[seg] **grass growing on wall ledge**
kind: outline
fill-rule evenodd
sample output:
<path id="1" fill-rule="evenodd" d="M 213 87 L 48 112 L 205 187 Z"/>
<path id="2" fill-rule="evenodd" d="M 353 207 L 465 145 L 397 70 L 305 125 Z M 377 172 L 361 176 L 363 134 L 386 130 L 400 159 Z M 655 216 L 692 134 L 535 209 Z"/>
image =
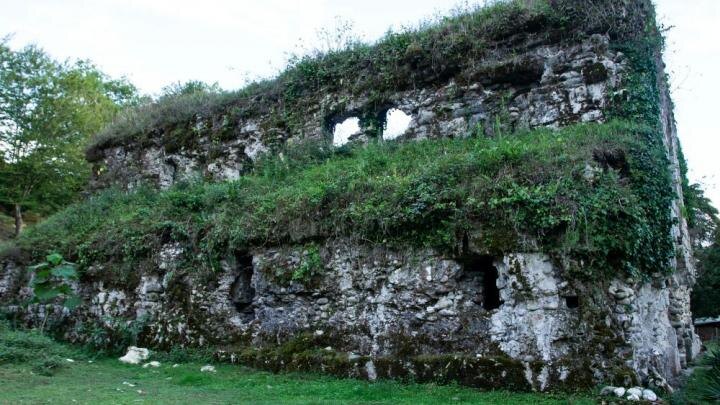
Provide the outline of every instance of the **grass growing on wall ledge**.
<path id="1" fill-rule="evenodd" d="M 570 255 L 579 264 L 570 270 L 576 278 L 598 279 L 621 273 L 640 277 L 669 271 L 668 259 L 672 253 L 669 209 L 672 194 L 664 148 L 655 129 L 616 120 L 606 124 L 575 125 L 556 130 L 523 131 L 490 139 L 481 136 L 458 140 L 430 140 L 406 143 L 384 142 L 335 150 L 325 144 L 306 144 L 287 149 L 281 157 L 269 157 L 256 166 L 253 172 L 230 183 L 188 182 L 160 192 L 145 187 L 128 193 L 109 189 L 59 213 L 24 233 L 14 246 L 5 248 L 4 254 L 38 258 L 54 250 L 80 265 L 81 274 L 93 264 L 104 264 L 110 279 L 123 280 L 145 266 L 154 267 L 153 257 L 163 243 L 178 242 L 186 249 L 181 268 L 194 271 L 213 271 L 221 258 L 234 251 L 289 243 L 306 243 L 332 237 L 353 237 L 366 243 L 430 247 L 450 256 L 456 254 L 465 237 L 473 238 L 473 244 L 493 253 L 533 251 Z"/>
<path id="2" fill-rule="evenodd" d="M 452 80 L 460 84 L 487 79 L 498 66 L 533 47 L 565 40 L 574 41 L 593 34 L 608 34 L 614 44 L 657 35 L 651 0 L 618 1 L 614 0 L 505 0 L 494 2 L 486 7 L 467 7 L 451 16 L 429 20 L 397 32 L 389 32 L 373 45 L 351 40 L 333 49 L 293 57 L 284 71 L 274 78 L 256 82 L 236 91 L 201 91 L 162 97 L 158 100 L 126 111 L 96 136 L 86 152 L 90 160 L 100 160 L 104 148 L 136 142 L 142 145 L 150 140 L 175 147 L 179 144 L 188 146 L 203 136 L 220 137 L 233 136 L 233 128 L 239 121 L 254 117 L 261 117 L 272 122 L 271 129 L 297 136 L 306 120 L 306 113 L 316 108 L 328 93 L 366 97 L 379 106 L 387 103 L 389 95 L 402 91 L 446 83 Z M 203 128 L 197 122 L 212 123 Z M 267 144 L 277 141 L 269 138 Z"/>

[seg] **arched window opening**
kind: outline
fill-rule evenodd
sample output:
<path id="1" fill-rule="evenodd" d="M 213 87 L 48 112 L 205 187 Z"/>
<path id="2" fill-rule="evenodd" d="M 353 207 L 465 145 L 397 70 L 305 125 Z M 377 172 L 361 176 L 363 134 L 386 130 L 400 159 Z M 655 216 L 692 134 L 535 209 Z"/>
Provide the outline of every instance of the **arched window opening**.
<path id="1" fill-rule="evenodd" d="M 401 110 L 394 108 L 388 111 L 386 115 L 385 126 L 383 133 L 383 139 L 388 140 L 393 140 L 404 134 L 407 130 L 412 119 L 410 116 Z"/>
<path id="2" fill-rule="evenodd" d="M 345 145 L 349 141 L 352 136 L 357 134 L 361 132 L 360 123 L 359 118 L 355 117 L 351 117 L 344 120 L 343 122 L 336 124 L 333 130 L 333 146 L 340 146 Z"/>

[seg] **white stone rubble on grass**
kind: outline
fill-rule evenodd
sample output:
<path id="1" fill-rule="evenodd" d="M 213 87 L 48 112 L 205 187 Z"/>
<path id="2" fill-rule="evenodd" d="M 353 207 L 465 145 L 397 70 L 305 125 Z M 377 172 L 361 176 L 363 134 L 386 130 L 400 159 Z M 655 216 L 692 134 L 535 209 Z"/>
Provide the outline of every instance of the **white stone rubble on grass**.
<path id="1" fill-rule="evenodd" d="M 654 402 L 658 400 L 658 396 L 650 389 L 644 389 L 641 387 L 634 387 L 626 389 L 622 387 L 606 386 L 601 389 L 600 394 L 602 396 L 607 396 L 614 395 L 619 398 L 624 398 L 629 401 L 639 401 L 640 399 L 651 402 Z"/>
<path id="2" fill-rule="evenodd" d="M 205 365 L 199 370 L 202 372 L 216 372 L 216 370 L 214 366 L 210 365 Z"/>
<path id="3" fill-rule="evenodd" d="M 630 395 L 637 395 L 639 398 L 642 394 L 642 390 L 644 390 L 640 387 L 634 387 L 627 389 L 627 394 Z"/>
<path id="4" fill-rule="evenodd" d="M 173 368 L 178 368 L 180 365 L 176 363 L 177 364 L 173 364 L 172 367 Z"/>
<path id="5" fill-rule="evenodd" d="M 658 400 L 657 396 L 652 390 L 648 389 L 644 389 L 642 392 L 642 399 L 653 402 Z"/>
<path id="6" fill-rule="evenodd" d="M 138 364 L 145 360 L 147 360 L 150 354 L 149 350 L 145 348 L 141 348 L 133 346 L 130 346 L 125 356 L 118 358 L 121 362 L 129 364 Z"/>
<path id="7" fill-rule="evenodd" d="M 151 367 L 156 368 L 160 367 L 161 363 L 157 361 L 150 361 L 152 362 L 145 363 L 143 366 L 143 368 L 147 368 Z"/>
<path id="8" fill-rule="evenodd" d="M 121 384 L 126 385 L 130 387 L 135 387 L 135 384 L 130 383 L 126 381 L 125 381 Z"/>

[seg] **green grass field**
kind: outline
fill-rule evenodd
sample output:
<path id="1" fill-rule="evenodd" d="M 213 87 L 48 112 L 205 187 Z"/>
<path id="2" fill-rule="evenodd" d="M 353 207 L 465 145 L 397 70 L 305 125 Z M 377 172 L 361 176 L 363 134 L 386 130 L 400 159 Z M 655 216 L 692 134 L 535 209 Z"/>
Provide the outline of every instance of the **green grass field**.
<path id="1" fill-rule="evenodd" d="M 201 364 L 190 363 L 174 368 L 169 364 L 163 364 L 157 369 L 144 369 L 139 366 L 124 365 L 113 359 L 104 359 L 90 363 L 86 361 L 71 363 L 51 376 L 37 375 L 31 368 L 21 364 L 3 367 L 0 371 L 1 404 L 67 403 L 112 404 L 150 403 L 155 404 L 238 404 L 315 404 L 438 404 L 442 403 L 519 404 L 589 404 L 594 402 L 588 398 L 502 392 L 483 392 L 457 387 L 409 384 L 386 382 L 371 383 L 349 379 L 345 380 L 312 375 L 283 374 L 278 375 L 230 365 L 217 365 L 217 373 L 200 373 Z"/>
<path id="2" fill-rule="evenodd" d="M 0 404 L 134 404 L 138 403 L 157 404 L 445 404 L 590 404 L 595 402 L 590 396 L 576 396 L 526 393 L 484 392 L 461 387 L 424 384 L 406 384 L 391 381 L 371 382 L 306 374 L 275 374 L 257 371 L 236 365 L 216 364 L 216 373 L 204 373 L 199 370 L 206 363 L 202 361 L 184 362 L 175 367 L 166 355 L 154 356 L 162 361 L 160 368 L 143 368 L 139 366 L 122 364 L 115 358 L 99 357 L 74 347 L 58 343 L 35 332 L 17 331 L 0 324 Z"/>

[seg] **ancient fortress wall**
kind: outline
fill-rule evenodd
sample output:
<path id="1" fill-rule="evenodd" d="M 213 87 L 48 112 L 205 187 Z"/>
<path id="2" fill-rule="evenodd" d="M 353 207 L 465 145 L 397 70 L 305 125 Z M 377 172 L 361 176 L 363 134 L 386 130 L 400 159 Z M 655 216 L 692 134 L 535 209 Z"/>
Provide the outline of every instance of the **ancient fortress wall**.
<path id="1" fill-rule="evenodd" d="M 684 217 L 676 132 L 662 64 L 657 54 L 656 71 L 663 137 L 676 196 L 670 210 L 676 222 L 671 231 L 675 245 L 671 276 L 659 273 L 644 279 L 622 275 L 593 283 L 568 277 L 567 267 L 572 260 L 539 252 L 507 252 L 491 255 L 470 235 L 464 254 L 455 256 L 429 248 L 380 246 L 338 236 L 320 240 L 318 252 L 309 252 L 303 243 L 255 247 L 223 258 L 220 272 L 211 280 L 175 276 L 185 246 L 169 240 L 154 257 L 154 267 L 137 275 L 138 282 L 125 288 L 92 277 L 111 264 L 95 263 L 78 287 L 87 304 L 72 315 L 61 307 L 37 306 L 23 313 L 28 322 L 39 322 L 48 310 L 68 326 L 92 319 L 145 319 L 148 323 L 148 343 L 158 347 L 213 344 L 223 359 L 275 370 L 315 370 L 362 378 L 412 378 L 418 381 L 458 382 L 473 386 L 524 389 L 572 388 L 601 382 L 665 384 L 674 380 L 699 349 L 688 304 L 695 273 Z M 482 57 L 470 56 L 459 65 L 437 67 L 413 66 L 412 48 L 406 54 L 415 86 L 402 85 L 381 95 L 350 92 L 338 85 L 327 91 L 305 95 L 291 125 L 265 106 L 285 103 L 255 96 L 249 102 L 262 106 L 257 114 L 234 115 L 232 102 L 171 127 L 158 128 L 131 139 L 99 141 L 88 154 L 96 166 L 92 187 L 118 186 L 129 190 L 146 183 L 165 189 L 182 180 L 201 178 L 214 181 L 234 180 L 249 172 L 261 157 L 307 139 L 332 139 L 334 125 L 358 116 L 361 130 L 352 136 L 351 145 L 381 137 L 387 112 L 397 108 L 411 118 L 408 127 L 396 141 L 407 142 L 435 138 L 494 137 L 498 131 L 545 127 L 557 128 L 578 123 L 604 123 L 611 118 L 611 109 L 625 98 L 627 81 L 633 67 L 618 46 L 623 34 L 600 30 L 585 16 L 587 24 L 569 30 L 540 19 L 526 21 L 520 30 L 500 34 Z M 21 266 L 6 260 L 0 280 L 0 294 L 5 302 L 32 295 Z M 276 268 L 297 269 L 316 257 L 322 262 L 323 276 L 311 283 L 279 282 L 274 276 Z M 644 20 L 652 10 L 647 2 L 601 2 L 621 20 Z M 193 132 L 192 142 L 176 140 L 177 131 Z M 83 340 L 77 329 L 69 328 L 66 336 Z"/>
<path id="2" fill-rule="evenodd" d="M 609 37 L 598 34 L 578 41 L 554 43 L 551 38 L 536 42 L 529 38 L 514 46 L 494 51 L 493 60 L 483 60 L 465 72 L 468 78 L 459 83 L 453 78 L 435 80 L 420 88 L 385 94 L 381 103 L 365 94 L 355 95 L 340 91 L 315 96 L 318 102 L 302 113 L 303 128 L 295 132 L 285 132 L 275 126 L 274 116 L 255 116 L 228 123 L 228 114 L 223 112 L 210 116 L 196 116 L 192 126 L 201 136 L 190 148 L 167 144 L 164 133 L 154 134 L 150 140 L 95 150 L 93 158 L 97 161 L 95 186 L 118 184 L 128 187 L 149 182 L 165 189 L 179 180 L 204 177 L 219 181 L 236 179 L 251 168 L 254 161 L 280 144 L 306 139 L 332 139 L 334 125 L 352 117 L 379 117 L 365 124 L 361 119 L 360 131 L 351 138 L 360 142 L 381 136 L 386 113 L 394 108 L 402 111 L 412 119 L 400 139 L 415 140 L 444 137 L 466 137 L 479 131 L 491 137 L 500 118 L 503 126 L 514 128 L 556 127 L 579 122 L 604 122 L 604 109 L 617 88 L 624 66 L 623 54 L 609 50 Z"/>

